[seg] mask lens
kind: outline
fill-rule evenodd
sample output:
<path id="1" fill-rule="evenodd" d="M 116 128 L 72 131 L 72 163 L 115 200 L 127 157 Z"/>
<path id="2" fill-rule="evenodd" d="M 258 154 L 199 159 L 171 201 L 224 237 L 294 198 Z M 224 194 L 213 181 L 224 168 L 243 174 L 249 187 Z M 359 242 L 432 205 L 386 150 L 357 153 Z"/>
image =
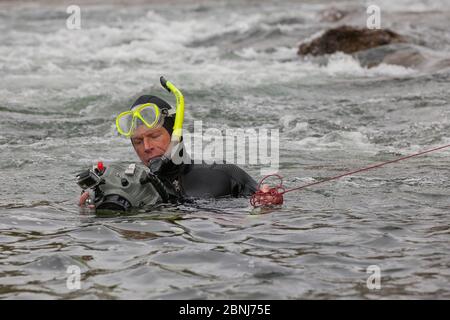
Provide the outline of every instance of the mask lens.
<path id="1" fill-rule="evenodd" d="M 132 114 L 128 113 L 119 117 L 118 122 L 120 129 L 123 133 L 127 134 L 131 133 L 133 118 Z"/>
<path id="2" fill-rule="evenodd" d="M 143 108 L 139 111 L 139 112 L 141 116 L 149 127 L 151 128 L 155 126 L 157 124 L 158 120 L 158 113 L 155 108 L 154 106 L 147 106 Z"/>

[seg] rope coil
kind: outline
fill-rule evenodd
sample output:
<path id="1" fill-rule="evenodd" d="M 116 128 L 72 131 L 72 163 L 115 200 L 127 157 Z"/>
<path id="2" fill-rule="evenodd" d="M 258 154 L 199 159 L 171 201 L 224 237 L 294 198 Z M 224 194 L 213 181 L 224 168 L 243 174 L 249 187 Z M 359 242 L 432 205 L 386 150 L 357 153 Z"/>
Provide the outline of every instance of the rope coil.
<path id="1" fill-rule="evenodd" d="M 255 208 L 264 206 L 283 205 L 283 194 L 285 193 L 285 189 L 283 186 L 283 180 L 281 176 L 277 174 L 266 175 L 259 183 L 258 186 L 258 191 L 253 194 L 250 200 L 250 204 Z M 261 184 L 267 179 L 271 177 L 275 177 L 279 179 L 279 184 L 274 187 L 270 188 Z"/>

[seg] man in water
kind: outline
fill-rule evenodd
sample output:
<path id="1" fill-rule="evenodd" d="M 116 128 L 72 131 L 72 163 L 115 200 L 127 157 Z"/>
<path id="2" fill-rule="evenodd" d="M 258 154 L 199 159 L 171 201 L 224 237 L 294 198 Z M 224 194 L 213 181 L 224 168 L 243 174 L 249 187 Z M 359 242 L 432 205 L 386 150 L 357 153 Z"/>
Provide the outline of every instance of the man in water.
<path id="1" fill-rule="evenodd" d="M 257 184 L 247 173 L 237 166 L 230 164 L 214 164 L 210 165 L 204 164 L 184 163 L 177 165 L 170 161 L 157 172 L 158 177 L 168 185 L 182 198 L 216 198 L 229 196 L 233 197 L 248 196 L 252 195 L 257 189 Z M 148 166 L 154 161 L 166 154 L 170 146 L 171 138 L 173 131 L 174 121 L 175 115 L 167 115 L 164 119 L 162 126 L 158 126 L 154 128 L 149 128 L 141 122 L 139 123 L 131 136 L 131 142 L 136 152 L 142 163 Z M 155 104 L 162 112 L 167 112 L 172 108 L 167 102 L 155 96 L 145 95 L 138 98 L 133 104 L 131 108 L 133 110 L 138 107 L 147 104 Z M 86 191 L 80 198 L 79 205 L 82 206 L 90 196 Z"/>

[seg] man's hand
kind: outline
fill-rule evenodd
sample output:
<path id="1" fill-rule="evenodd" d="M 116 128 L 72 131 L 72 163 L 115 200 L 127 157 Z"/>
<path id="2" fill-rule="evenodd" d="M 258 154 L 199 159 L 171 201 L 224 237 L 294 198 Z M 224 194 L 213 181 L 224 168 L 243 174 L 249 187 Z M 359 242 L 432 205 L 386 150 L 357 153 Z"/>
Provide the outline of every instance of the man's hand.
<path id="1" fill-rule="evenodd" d="M 90 197 L 88 192 L 83 192 L 80 197 L 78 206 L 79 205 L 81 207 L 86 206 L 88 208 L 95 208 L 95 205 L 91 204 L 87 204 L 86 201 L 91 198 Z"/>

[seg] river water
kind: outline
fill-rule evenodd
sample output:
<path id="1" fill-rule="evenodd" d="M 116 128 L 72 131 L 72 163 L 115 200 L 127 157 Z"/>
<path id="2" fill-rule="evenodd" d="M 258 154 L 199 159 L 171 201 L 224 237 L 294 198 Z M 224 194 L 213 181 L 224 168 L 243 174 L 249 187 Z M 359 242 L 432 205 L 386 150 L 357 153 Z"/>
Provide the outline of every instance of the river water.
<path id="1" fill-rule="evenodd" d="M 351 56 L 337 53 L 322 62 L 297 57 L 298 43 L 340 23 L 321 21 L 321 13 L 332 6 L 325 1 L 226 1 L 203 2 L 181 1 L 92 4 L 81 1 L 81 30 L 66 29 L 66 5 L 56 2 L 0 4 L 0 297 L 4 299 L 324 299 L 450 298 L 450 193 L 448 149 L 287 195 L 282 208 L 255 213 L 246 199 L 223 199 L 121 217 L 100 217 L 80 212 L 75 203 L 80 192 L 73 175 L 98 161 L 130 163 L 138 160 L 128 140 L 115 134 L 113 118 L 142 93 L 157 94 L 173 103 L 173 98 L 158 85 L 159 76 L 164 75 L 184 91 L 186 102 L 186 127 L 201 119 L 205 128 L 262 128 L 280 130 L 280 171 L 288 188 L 450 142 L 449 69 L 384 64 L 368 69 Z M 382 25 L 413 38 L 422 52 L 445 59 L 450 58 L 450 1 L 406 1 L 379 1 Z M 346 24 L 365 25 L 367 3 L 363 1 L 336 1 L 334 7 L 350 12 L 344 19 Z M 81 288 L 75 291 L 67 286 L 70 265 L 81 269 Z M 366 283 L 374 264 L 381 272 L 380 289 L 369 289 Z M 258 181 L 261 177 L 259 165 L 242 166 Z"/>

